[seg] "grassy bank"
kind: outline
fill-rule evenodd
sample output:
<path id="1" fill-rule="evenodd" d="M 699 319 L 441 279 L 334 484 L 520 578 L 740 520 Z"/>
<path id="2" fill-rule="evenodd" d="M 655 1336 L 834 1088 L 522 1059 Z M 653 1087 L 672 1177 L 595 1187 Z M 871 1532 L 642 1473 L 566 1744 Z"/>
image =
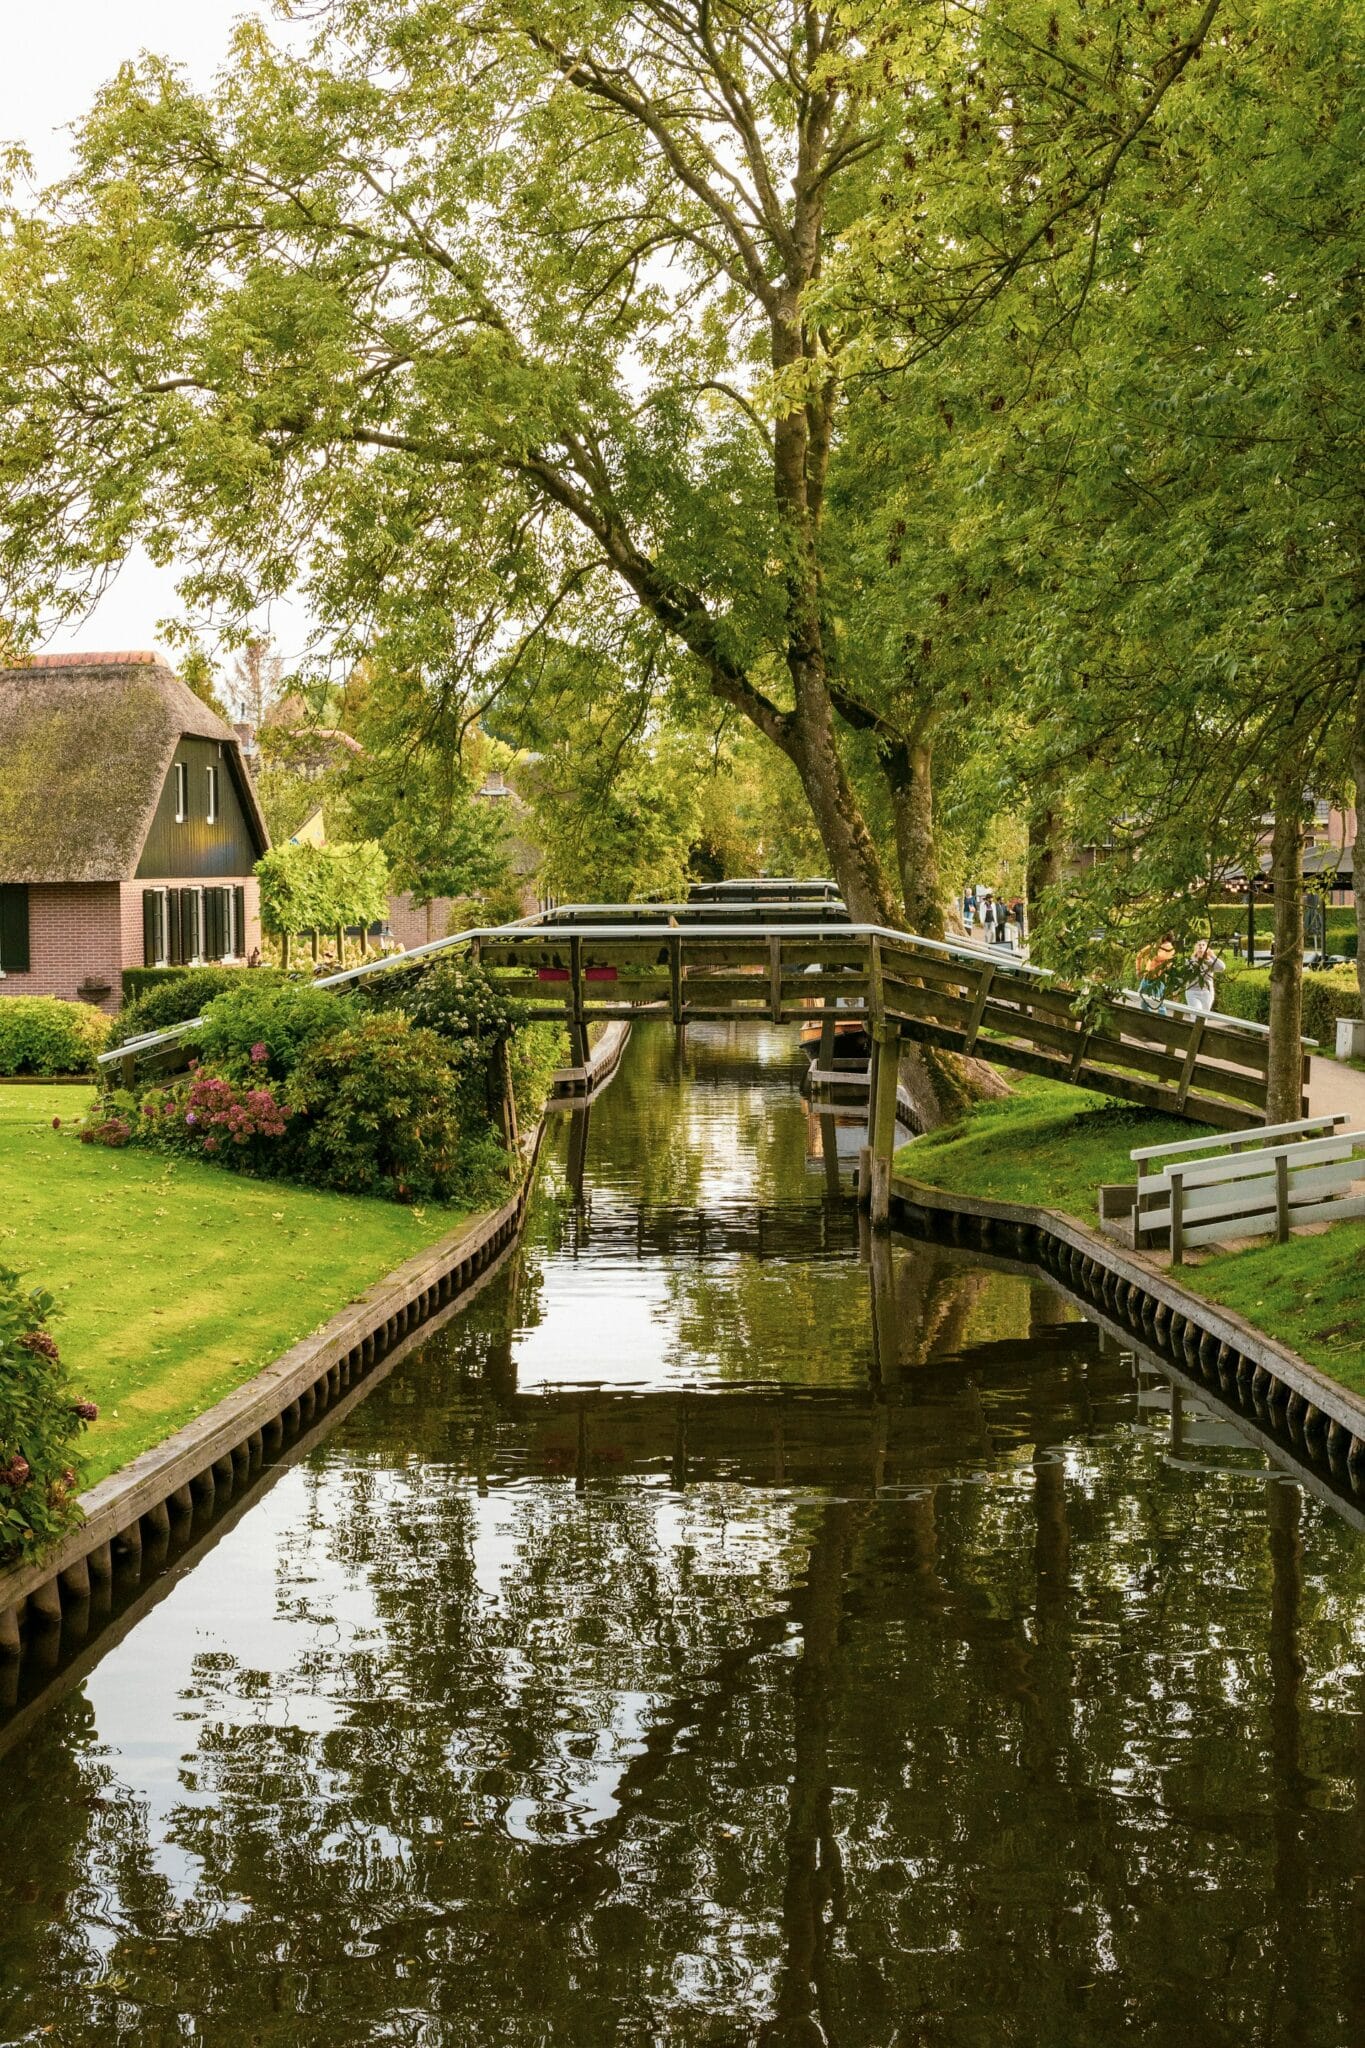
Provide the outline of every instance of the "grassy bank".
<path id="1" fill-rule="evenodd" d="M 897 1154 L 896 1170 L 927 1184 L 981 1197 L 1054 1208 L 1091 1227 L 1098 1228 L 1097 1187 L 1103 1181 L 1132 1180 L 1131 1149 L 1199 1135 L 1197 1127 L 1041 1079 L 1021 1078 L 1010 1098 L 977 1105 L 961 1124 L 918 1140 Z M 1297 1235 L 1286 1247 L 1272 1244 L 1200 1257 L 1181 1269 L 1184 1285 L 1236 1311 L 1354 1390 L 1365 1392 L 1365 1222 L 1338 1224 L 1320 1235 Z"/>
<path id="2" fill-rule="evenodd" d="M 0 1087 L 0 1261 L 53 1292 L 63 1309 L 54 1329 L 82 1396 L 98 1403 L 101 1415 L 85 1437 L 83 1483 L 94 1483 L 228 1393 L 420 1249 L 457 1227 L 462 1212 L 434 1206 L 425 1210 L 243 1178 L 214 1167 L 142 1150 L 82 1146 L 69 1128 L 53 1130 L 54 1116 L 66 1126 L 87 1106 L 84 1092 L 70 1087 Z"/>

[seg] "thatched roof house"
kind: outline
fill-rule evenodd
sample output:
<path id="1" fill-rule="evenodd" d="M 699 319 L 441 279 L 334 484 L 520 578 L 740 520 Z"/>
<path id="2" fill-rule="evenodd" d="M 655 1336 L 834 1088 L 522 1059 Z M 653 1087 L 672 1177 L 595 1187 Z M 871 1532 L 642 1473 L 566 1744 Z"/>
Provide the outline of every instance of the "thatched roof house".
<path id="1" fill-rule="evenodd" d="M 49 992 L 117 1005 L 123 968 L 243 957 L 259 944 L 257 889 L 251 870 L 270 840 L 236 734 L 152 652 L 132 651 L 105 654 L 45 656 L 0 672 L 0 996 Z"/>

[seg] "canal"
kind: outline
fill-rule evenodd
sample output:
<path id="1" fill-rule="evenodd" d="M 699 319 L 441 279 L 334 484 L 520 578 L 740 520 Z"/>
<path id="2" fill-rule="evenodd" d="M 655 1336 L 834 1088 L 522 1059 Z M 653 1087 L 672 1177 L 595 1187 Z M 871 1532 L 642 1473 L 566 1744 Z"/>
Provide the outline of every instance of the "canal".
<path id="1" fill-rule="evenodd" d="M 638 1030 L 615 1083 L 587 1115 L 552 1124 L 523 1246 L 479 1299 L 384 1376 L 83 1654 L 0 1720 L 0 2040 L 68 2044 L 500 2044 L 952 2048 L 1131 2043 L 1341 2048 L 1360 2039 L 1365 2000 L 1365 1546 L 1348 1510 L 1301 1487 L 1220 1411 L 1141 1363 L 1036 1274 L 900 1238 L 871 1265 L 848 1188 L 798 1090 L 803 1065 L 791 1031 L 721 1026 Z"/>

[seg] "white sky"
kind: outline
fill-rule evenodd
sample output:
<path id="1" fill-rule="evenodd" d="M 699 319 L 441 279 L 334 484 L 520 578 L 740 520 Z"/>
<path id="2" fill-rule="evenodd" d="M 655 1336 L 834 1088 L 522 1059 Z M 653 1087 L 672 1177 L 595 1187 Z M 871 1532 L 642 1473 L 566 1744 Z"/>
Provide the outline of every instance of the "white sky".
<path id="1" fill-rule="evenodd" d="M 115 74 L 121 62 L 149 49 L 183 64 L 196 82 L 207 82 L 222 61 L 233 22 L 246 15 L 271 13 L 266 0 L 0 0 L 0 139 L 23 142 L 31 152 L 40 182 L 60 175 L 69 154 L 64 129 L 85 110 L 100 85 Z M 173 572 L 157 570 L 142 556 L 133 557 L 89 619 L 63 628 L 47 643 L 50 651 L 155 646 L 157 621 L 177 612 Z M 287 658 L 297 652 L 305 624 L 298 612 L 277 607 L 268 622 Z"/>

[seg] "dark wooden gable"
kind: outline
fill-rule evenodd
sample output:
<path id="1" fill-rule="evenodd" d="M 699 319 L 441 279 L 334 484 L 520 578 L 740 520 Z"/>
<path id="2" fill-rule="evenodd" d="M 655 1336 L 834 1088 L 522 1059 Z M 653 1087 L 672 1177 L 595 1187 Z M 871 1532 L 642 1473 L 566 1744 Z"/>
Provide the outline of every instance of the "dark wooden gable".
<path id="1" fill-rule="evenodd" d="M 182 737 L 176 748 L 136 872 L 139 879 L 249 877 L 262 851 L 242 798 L 234 749 L 220 742 L 195 737 Z M 185 770 L 186 800 L 184 821 L 177 820 L 177 764 Z M 209 822 L 209 770 L 218 770 L 217 821 Z"/>

